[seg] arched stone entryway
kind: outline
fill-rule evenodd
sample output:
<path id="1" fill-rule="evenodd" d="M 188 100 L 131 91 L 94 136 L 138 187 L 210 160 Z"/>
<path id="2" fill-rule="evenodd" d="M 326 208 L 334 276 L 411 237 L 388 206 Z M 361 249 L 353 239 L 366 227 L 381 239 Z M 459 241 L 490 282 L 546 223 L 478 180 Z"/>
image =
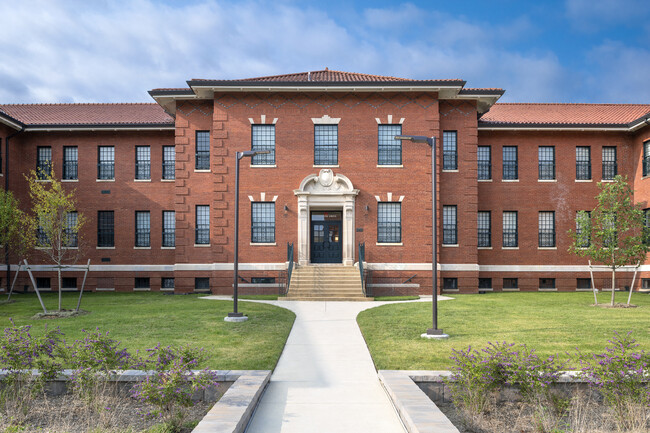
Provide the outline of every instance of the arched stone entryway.
<path id="1" fill-rule="evenodd" d="M 310 217 L 311 211 L 317 210 L 324 211 L 342 211 L 342 264 L 349 266 L 354 265 L 355 225 L 355 199 L 360 190 L 354 188 L 350 180 L 341 174 L 334 175 L 331 169 L 321 169 L 318 175 L 310 175 L 303 179 L 299 188 L 293 192 L 298 197 L 298 265 L 305 265 L 310 263 L 310 250 L 311 246 L 310 239 Z"/>

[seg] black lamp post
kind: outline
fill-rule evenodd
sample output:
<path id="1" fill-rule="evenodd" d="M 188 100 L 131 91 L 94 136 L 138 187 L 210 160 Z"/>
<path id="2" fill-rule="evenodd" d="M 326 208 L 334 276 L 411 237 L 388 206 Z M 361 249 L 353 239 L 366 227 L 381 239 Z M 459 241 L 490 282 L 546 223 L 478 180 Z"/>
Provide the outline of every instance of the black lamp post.
<path id="1" fill-rule="evenodd" d="M 427 329 L 426 333 L 420 335 L 424 338 L 447 338 L 450 336 L 445 334 L 442 329 L 438 329 L 437 310 L 437 220 L 436 205 L 437 201 L 436 180 L 436 137 L 417 136 L 407 135 L 394 136 L 396 140 L 409 141 L 416 143 L 427 143 L 431 148 L 432 196 L 432 304 L 433 328 Z"/>
<path id="2" fill-rule="evenodd" d="M 235 187 L 235 210 L 234 243 L 234 305 L 233 312 L 229 313 L 224 320 L 230 322 L 242 322 L 247 320 L 248 318 L 238 311 L 238 252 L 239 230 L 239 172 L 240 160 L 244 157 L 252 157 L 259 154 L 267 154 L 271 152 L 267 150 L 265 151 L 250 151 L 236 152 L 236 170 L 235 174 L 236 178 Z"/>

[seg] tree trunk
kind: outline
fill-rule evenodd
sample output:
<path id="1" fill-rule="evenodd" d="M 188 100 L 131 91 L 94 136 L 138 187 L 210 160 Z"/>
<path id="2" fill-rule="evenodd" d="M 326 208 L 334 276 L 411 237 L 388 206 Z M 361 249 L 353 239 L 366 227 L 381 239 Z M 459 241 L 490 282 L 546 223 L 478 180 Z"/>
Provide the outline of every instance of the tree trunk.
<path id="1" fill-rule="evenodd" d="M 61 267 L 59 264 L 57 268 L 58 274 L 58 291 L 59 289 L 58 298 L 58 310 L 61 311 L 62 307 L 62 288 Z"/>
<path id="2" fill-rule="evenodd" d="M 611 288 L 612 292 L 611 299 L 611 306 L 613 307 L 615 303 L 615 273 L 616 269 L 614 266 L 612 269 L 612 284 Z"/>

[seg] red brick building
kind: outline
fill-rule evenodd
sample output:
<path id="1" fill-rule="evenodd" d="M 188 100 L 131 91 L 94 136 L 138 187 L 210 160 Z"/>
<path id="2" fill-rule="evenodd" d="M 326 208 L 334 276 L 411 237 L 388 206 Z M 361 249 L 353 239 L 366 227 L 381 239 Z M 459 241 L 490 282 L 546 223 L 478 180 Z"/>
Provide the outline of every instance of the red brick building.
<path id="1" fill-rule="evenodd" d="M 575 227 L 575 212 L 594 208 L 597 183 L 623 173 L 633 182 L 637 202 L 650 201 L 650 145 L 650 105 L 600 104 L 498 104 L 503 89 L 467 89 L 463 80 L 414 80 L 325 70 L 305 73 L 239 80 L 190 80 L 187 88 L 151 90 L 155 104 L 48 104 L 0 105 L 0 138 L 4 184 L 28 207 L 27 185 L 22 173 L 52 164 L 55 176 L 76 190 L 80 209 L 89 221 L 80 234 L 92 264 L 87 286 L 94 290 L 157 290 L 230 292 L 232 288 L 235 151 L 268 149 L 270 153 L 240 160 L 240 267 L 243 290 L 277 291 L 287 266 L 287 242 L 294 245 L 294 260 L 300 265 L 337 262 L 350 267 L 358 263 L 359 243 L 365 244 L 365 260 L 375 294 L 431 290 L 431 153 L 428 145 L 392 139 L 398 134 L 437 136 L 438 236 L 439 285 L 443 291 L 516 290 L 578 290 L 589 276 L 586 260 L 568 253 L 568 230 Z M 35 253 L 40 286 L 56 289 L 55 278 Z M 643 265 L 636 289 L 650 287 L 650 265 Z M 80 285 L 80 272 L 66 271 L 65 289 Z M 602 272 L 595 274 L 601 288 L 608 277 Z M 9 254 L 13 271 L 20 258 Z M 19 289 L 29 282 L 20 276 Z M 621 286 L 632 281 L 623 275 Z"/>

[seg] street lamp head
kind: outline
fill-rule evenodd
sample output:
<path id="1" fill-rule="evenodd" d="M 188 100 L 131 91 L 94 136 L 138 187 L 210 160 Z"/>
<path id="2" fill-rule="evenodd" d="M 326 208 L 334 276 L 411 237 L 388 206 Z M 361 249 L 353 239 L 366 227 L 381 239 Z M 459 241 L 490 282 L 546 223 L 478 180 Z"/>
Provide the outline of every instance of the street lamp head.
<path id="1" fill-rule="evenodd" d="M 243 157 L 252 157 L 256 155 L 263 154 L 268 154 L 271 152 L 268 150 L 262 150 L 258 151 L 248 151 L 238 152 L 238 159 L 240 159 Z"/>
<path id="2" fill-rule="evenodd" d="M 393 138 L 396 140 L 400 140 L 409 141 L 417 143 L 426 143 L 432 146 L 435 140 L 435 137 L 418 136 L 410 135 L 398 135 Z"/>

